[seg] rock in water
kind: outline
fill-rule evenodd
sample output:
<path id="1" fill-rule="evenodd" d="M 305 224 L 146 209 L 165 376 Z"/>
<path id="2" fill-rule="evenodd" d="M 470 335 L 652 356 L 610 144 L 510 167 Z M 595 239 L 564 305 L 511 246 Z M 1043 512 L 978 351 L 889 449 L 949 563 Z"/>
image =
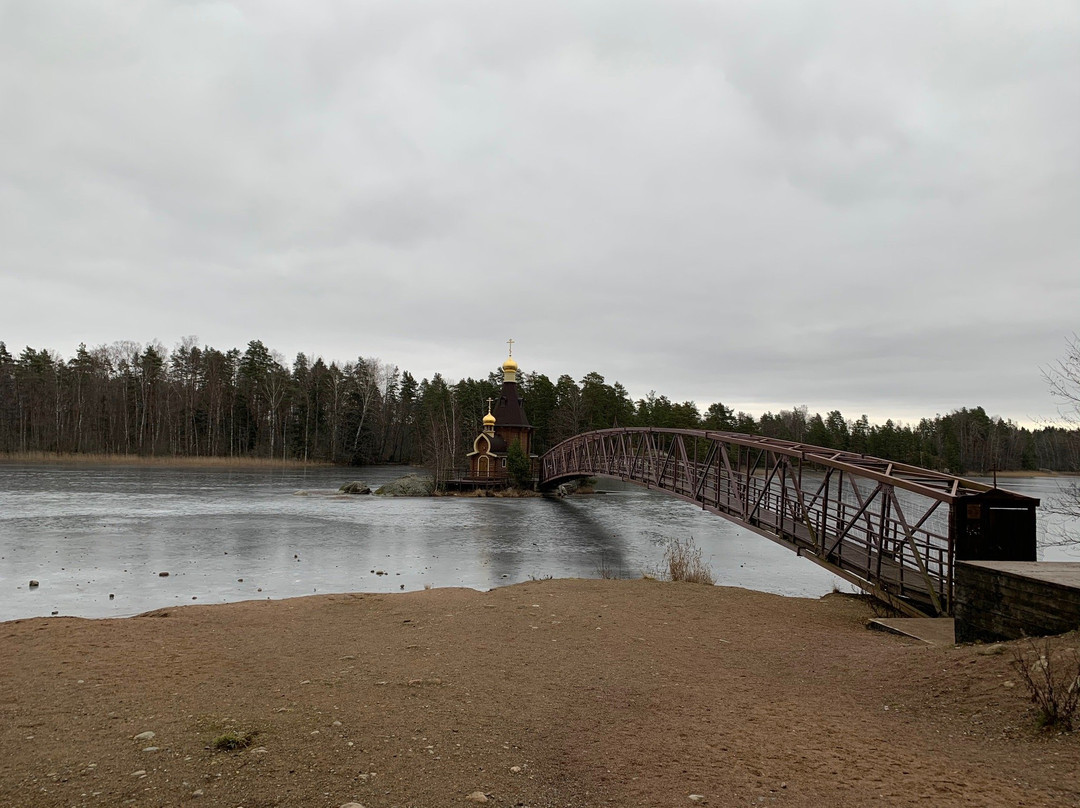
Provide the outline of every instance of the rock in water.
<path id="1" fill-rule="evenodd" d="M 381 496 L 404 497 L 416 497 L 431 496 L 434 492 L 434 480 L 430 477 L 424 477 L 414 474 L 408 474 L 377 489 L 374 493 Z"/>
<path id="2" fill-rule="evenodd" d="M 31 579 L 29 582 L 29 587 L 31 588 L 35 588 L 39 586 L 39 582 L 40 581 Z"/>
<path id="3" fill-rule="evenodd" d="M 361 481 L 353 481 L 342 485 L 339 489 L 339 493 L 363 495 L 372 493 L 370 487 L 365 483 Z"/>

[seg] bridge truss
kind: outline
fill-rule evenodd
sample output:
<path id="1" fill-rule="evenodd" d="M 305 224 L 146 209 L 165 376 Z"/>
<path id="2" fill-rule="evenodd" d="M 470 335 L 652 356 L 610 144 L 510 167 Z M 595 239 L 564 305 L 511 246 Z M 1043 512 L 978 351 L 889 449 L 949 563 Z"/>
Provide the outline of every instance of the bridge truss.
<path id="1" fill-rule="evenodd" d="M 541 458 L 540 487 L 551 488 L 566 480 L 590 476 L 611 477 L 670 493 L 786 546 L 905 613 L 915 616 L 950 614 L 953 607 L 953 569 L 959 547 L 971 557 L 1034 560 L 1034 518 L 1038 500 L 959 477 L 858 454 L 739 433 L 649 428 L 620 428 L 583 433 L 554 447 Z"/>

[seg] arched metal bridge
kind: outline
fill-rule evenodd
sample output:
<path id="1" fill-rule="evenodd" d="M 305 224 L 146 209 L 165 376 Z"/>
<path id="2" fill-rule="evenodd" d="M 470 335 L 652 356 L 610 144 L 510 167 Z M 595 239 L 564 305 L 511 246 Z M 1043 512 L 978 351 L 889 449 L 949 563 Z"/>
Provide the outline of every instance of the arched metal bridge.
<path id="1" fill-rule="evenodd" d="M 597 476 L 615 478 L 670 493 L 780 543 L 906 613 L 915 616 L 952 614 L 953 567 L 959 559 L 1035 560 L 1035 510 L 1040 501 L 960 477 L 849 452 L 737 433 L 649 428 L 618 428 L 584 433 L 560 443 L 541 457 L 540 486 L 547 489 L 574 478 Z"/>

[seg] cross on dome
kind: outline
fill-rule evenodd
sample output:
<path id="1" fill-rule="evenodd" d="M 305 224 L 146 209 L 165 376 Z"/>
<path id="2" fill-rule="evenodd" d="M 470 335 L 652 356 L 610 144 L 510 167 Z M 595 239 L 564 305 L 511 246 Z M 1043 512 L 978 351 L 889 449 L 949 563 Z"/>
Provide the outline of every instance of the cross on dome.
<path id="1" fill-rule="evenodd" d="M 509 353 L 508 357 L 502 365 L 502 369 L 504 373 L 504 380 L 509 381 L 516 381 L 516 373 L 519 368 L 517 363 L 512 356 L 512 348 L 515 341 L 512 339 L 508 339 Z"/>

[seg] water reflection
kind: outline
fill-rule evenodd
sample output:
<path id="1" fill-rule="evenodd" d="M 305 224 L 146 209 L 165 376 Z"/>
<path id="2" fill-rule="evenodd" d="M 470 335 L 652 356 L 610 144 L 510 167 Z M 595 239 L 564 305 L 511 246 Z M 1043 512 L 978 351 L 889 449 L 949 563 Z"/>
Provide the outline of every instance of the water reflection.
<path id="1" fill-rule="evenodd" d="M 601 521 L 595 508 L 583 502 L 583 498 L 553 499 L 552 504 L 566 530 L 577 546 L 591 560 L 591 569 L 581 571 L 581 577 L 594 577 L 603 572 L 609 572 L 620 577 L 640 574 L 641 570 L 632 570 L 628 562 L 626 542 L 613 532 L 611 525 Z"/>

